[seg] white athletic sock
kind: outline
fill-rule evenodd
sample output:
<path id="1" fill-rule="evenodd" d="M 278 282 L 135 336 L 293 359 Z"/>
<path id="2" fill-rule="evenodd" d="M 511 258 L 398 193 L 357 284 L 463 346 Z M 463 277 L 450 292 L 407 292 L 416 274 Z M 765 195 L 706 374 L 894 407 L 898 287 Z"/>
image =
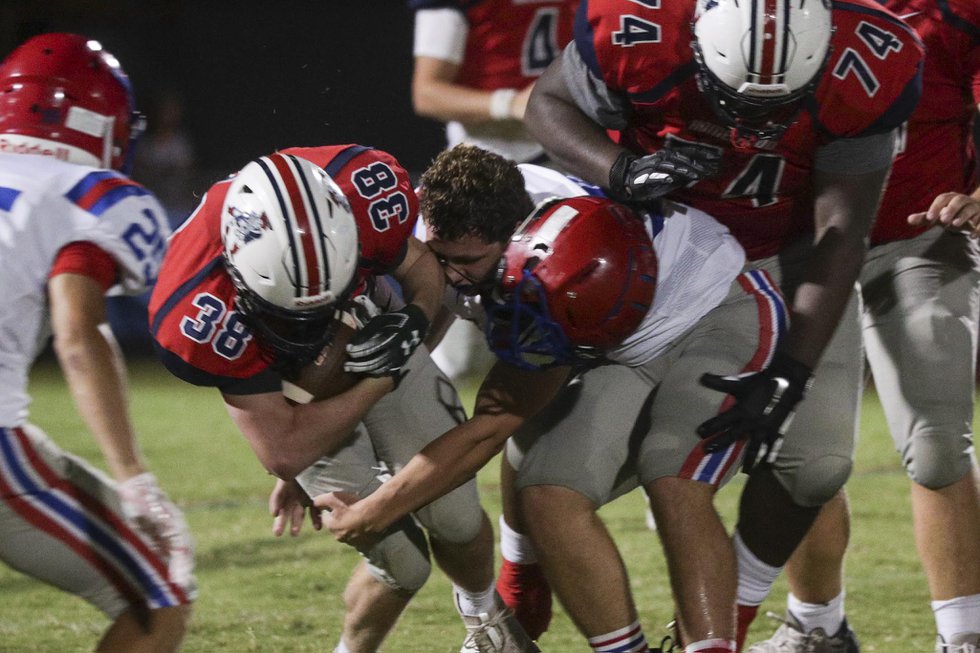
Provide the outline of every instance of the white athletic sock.
<path id="1" fill-rule="evenodd" d="M 787 596 L 787 606 L 790 613 L 797 618 L 803 628 L 803 632 L 809 632 L 820 627 L 829 636 L 836 634 L 840 629 L 845 616 L 844 604 L 845 592 L 843 591 L 827 603 L 809 603 L 801 601 L 791 593 Z"/>
<path id="2" fill-rule="evenodd" d="M 975 633 L 980 632 L 980 593 L 941 601 L 931 601 L 931 606 L 934 613 L 938 634 L 942 636 L 945 641 L 950 641 L 953 636 L 963 633 Z"/>
<path id="3" fill-rule="evenodd" d="M 461 614 L 469 616 L 477 616 L 481 614 L 494 614 L 497 610 L 497 606 L 494 599 L 495 593 L 495 584 L 492 582 L 485 590 L 475 593 L 469 592 L 454 583 L 453 586 L 454 596 L 458 610 Z"/>
<path id="4" fill-rule="evenodd" d="M 501 555 L 504 559 L 517 564 L 534 564 L 538 562 L 532 543 L 529 537 L 514 530 L 507 524 L 502 514 L 499 519 Z"/>
<path id="5" fill-rule="evenodd" d="M 597 653 L 619 652 L 626 653 L 644 653 L 649 650 L 639 622 L 635 621 L 628 626 L 602 635 L 588 638 L 588 642 L 593 651 Z"/>
<path id="6" fill-rule="evenodd" d="M 344 643 L 342 638 L 335 649 L 333 653 L 351 653 L 350 651 Z"/>
<path id="7" fill-rule="evenodd" d="M 716 639 L 704 640 L 687 644 L 684 649 L 684 653 L 697 653 L 723 651 L 726 653 L 735 653 L 737 646 L 735 640 L 729 640 L 717 638 Z"/>
<path id="8" fill-rule="evenodd" d="M 738 571 L 737 604 L 748 606 L 759 606 L 768 595 L 782 568 L 768 565 L 756 557 L 748 548 L 736 530 L 733 540 L 737 561 Z"/>

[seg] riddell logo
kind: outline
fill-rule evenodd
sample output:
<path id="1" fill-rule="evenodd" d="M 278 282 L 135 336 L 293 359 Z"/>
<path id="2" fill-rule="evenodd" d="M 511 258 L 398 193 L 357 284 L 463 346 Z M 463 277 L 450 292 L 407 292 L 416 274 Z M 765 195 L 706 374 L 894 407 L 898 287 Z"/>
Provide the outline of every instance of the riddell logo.
<path id="1" fill-rule="evenodd" d="M 312 307 L 320 305 L 329 303 L 329 297 L 322 297 L 318 298 L 309 299 L 305 298 L 298 298 L 295 303 L 297 307 Z"/>
<path id="2" fill-rule="evenodd" d="M 36 143 L 30 144 L 22 142 L 12 142 L 5 137 L 0 137 L 0 153 L 9 153 L 39 155 L 52 157 L 62 161 L 69 161 L 70 152 L 67 147 L 48 147 Z"/>

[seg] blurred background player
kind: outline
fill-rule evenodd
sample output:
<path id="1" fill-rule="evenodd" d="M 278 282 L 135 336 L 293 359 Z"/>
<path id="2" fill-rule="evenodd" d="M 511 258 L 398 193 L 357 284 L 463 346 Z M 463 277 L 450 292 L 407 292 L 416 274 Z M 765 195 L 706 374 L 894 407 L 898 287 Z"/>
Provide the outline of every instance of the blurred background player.
<path id="1" fill-rule="evenodd" d="M 553 397 L 555 401 L 507 445 L 507 465 L 515 467 L 526 518 L 518 521 L 513 482 L 502 489 L 507 517 L 536 536 L 535 548 L 572 619 L 596 651 L 647 651 L 622 562 L 595 510 L 641 483 L 657 502 L 685 508 L 666 515 L 665 531 L 688 543 L 694 537 L 711 567 L 712 584 L 681 566 L 671 567 L 672 581 L 681 593 L 700 593 L 698 610 L 725 624 L 726 632 L 690 632 L 703 651 L 729 650 L 734 644 L 735 563 L 729 540 L 712 504 L 715 489 L 736 471 L 741 443 L 707 456 L 694 429 L 717 401 L 715 393 L 697 383 L 706 363 L 752 368 L 763 364 L 773 349 L 781 302 L 764 275 L 741 275 L 745 254 L 728 232 L 705 213 L 670 203 L 638 216 L 608 200 L 587 196 L 599 190 L 541 166 L 515 164 L 472 146 L 459 146 L 439 155 L 422 177 L 420 205 L 433 237 L 429 240 L 460 300 L 454 308 L 462 317 L 491 323 L 489 337 L 500 359 L 480 388 L 474 417 L 428 447 L 376 494 L 345 509 L 341 497 L 320 499 L 334 510 L 325 520 L 339 538 L 357 541 L 475 472 Z M 591 541 L 601 537 L 614 551 L 613 559 L 592 558 Z M 573 198 L 541 205 L 529 218 L 522 212 L 543 195 Z M 651 238 L 656 257 L 638 245 Z M 572 370 L 583 374 L 568 384 Z"/>
<path id="2" fill-rule="evenodd" d="M 713 0 L 653 4 L 628 0 L 583 0 L 573 42 L 537 81 L 524 120 L 563 170 L 609 188 L 614 196 L 641 206 L 665 196 L 709 213 L 732 230 L 753 264 L 773 274 L 790 306 L 790 326 L 769 366 L 758 374 L 735 376 L 736 370 L 705 370 L 734 376 L 705 375 L 703 382 L 727 396 L 722 413 L 698 427 L 712 448 L 743 437 L 748 447 L 744 468 L 750 475 L 742 495 L 734 542 L 739 565 L 739 642 L 778 574 L 824 504 L 841 488 L 851 471 L 862 373 L 861 340 L 854 287 L 866 250 L 866 240 L 892 159 L 895 129 L 911 114 L 920 92 L 922 45 L 909 26 L 871 0 L 845 3 Z M 851 637 L 845 625 L 839 637 Z"/>
<path id="3" fill-rule="evenodd" d="M 937 653 L 973 653 L 980 648 L 980 481 L 972 435 L 978 308 L 980 304 L 980 259 L 976 243 L 962 231 L 978 233 L 980 201 L 971 128 L 980 100 L 980 5 L 964 0 L 890 0 L 884 4 L 915 29 L 926 45 L 923 98 L 901 133 L 889 183 L 871 235 L 871 248 L 860 278 L 863 303 L 863 335 L 866 354 L 895 445 L 908 472 L 916 543 L 928 582 L 937 629 Z M 847 504 L 843 492 L 823 509 L 817 522 L 787 566 L 791 589 L 785 622 L 771 639 L 750 648 L 751 653 L 857 651 L 827 639 L 844 621 L 843 561 L 850 528 Z"/>
<path id="4" fill-rule="evenodd" d="M 445 122 L 448 148 L 460 143 L 473 144 L 519 162 L 544 163 L 547 159 L 541 145 L 528 134 L 522 120 L 528 97 L 535 80 L 571 39 L 573 17 L 578 0 L 477 0 L 408 0 L 415 17 L 412 101 L 417 115 Z M 482 335 L 466 321 L 454 321 L 433 352 L 434 361 L 455 381 L 484 374 L 492 363 L 492 357 L 483 345 Z"/>
<path id="5" fill-rule="evenodd" d="M 116 60 L 97 42 L 78 35 L 55 33 L 32 37 L 0 63 L 0 277 L 0 398 L 0 559 L 20 571 L 85 599 L 113 620 L 95 650 L 102 652 L 171 652 L 180 649 L 196 592 L 191 541 L 183 516 L 158 485 L 139 452 L 127 406 L 125 367 L 106 323 L 105 295 L 111 288 L 130 295 L 144 291 L 155 279 L 169 231 L 164 211 L 151 192 L 121 174 L 139 131 L 129 81 Z M 54 349 L 82 419 L 100 447 L 113 480 L 83 460 L 59 449 L 45 433 L 27 422 L 29 368 L 48 337 L 53 334 Z"/>
<path id="6" fill-rule="evenodd" d="M 185 226 L 175 233 L 150 305 L 151 330 L 163 362 L 178 378 L 219 389 L 229 414 L 267 470 L 279 478 L 270 501 L 275 533 L 299 533 L 306 496 L 342 489 L 364 497 L 433 438 L 458 423 L 463 414 L 456 392 L 419 345 L 441 300 L 445 281 L 437 261 L 424 245 L 410 236 L 418 216 L 417 200 L 404 169 L 387 153 L 357 145 L 286 149 L 251 162 L 234 176 L 213 186 Z M 356 570 L 344 595 L 347 612 L 337 653 L 374 653 L 430 572 L 429 550 L 453 582 L 456 605 L 469 631 L 463 650 L 485 653 L 522 653 L 536 650 L 495 597 L 493 582 L 493 533 L 480 504 L 474 480 L 399 522 L 379 541 L 359 549 L 366 560 Z M 361 329 L 349 341 L 354 352 L 346 364 L 367 376 L 335 396 L 317 396 L 314 386 L 304 387 L 304 371 L 333 340 L 352 327 Z M 401 286 L 407 305 L 392 293 L 382 275 L 390 273 Z"/>

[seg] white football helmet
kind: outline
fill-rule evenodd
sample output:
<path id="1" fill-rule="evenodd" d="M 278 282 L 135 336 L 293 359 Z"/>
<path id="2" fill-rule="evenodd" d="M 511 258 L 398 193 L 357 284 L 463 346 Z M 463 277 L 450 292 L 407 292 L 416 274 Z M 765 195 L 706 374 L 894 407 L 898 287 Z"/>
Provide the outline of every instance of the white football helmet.
<path id="1" fill-rule="evenodd" d="M 813 93 L 828 58 L 833 31 L 830 0 L 698 0 L 694 20 L 692 46 L 698 68 L 697 77 L 699 86 L 721 119 L 745 136 L 755 139 L 776 139 L 795 121 L 804 100 Z"/>
<path id="2" fill-rule="evenodd" d="M 221 230 L 226 265 L 237 289 L 236 307 L 260 343 L 278 357 L 300 362 L 311 360 L 332 337 L 337 325 L 337 311 L 354 290 L 359 253 L 356 224 L 347 199 L 323 169 L 300 157 L 276 153 L 250 162 L 232 180 L 222 208 Z"/>

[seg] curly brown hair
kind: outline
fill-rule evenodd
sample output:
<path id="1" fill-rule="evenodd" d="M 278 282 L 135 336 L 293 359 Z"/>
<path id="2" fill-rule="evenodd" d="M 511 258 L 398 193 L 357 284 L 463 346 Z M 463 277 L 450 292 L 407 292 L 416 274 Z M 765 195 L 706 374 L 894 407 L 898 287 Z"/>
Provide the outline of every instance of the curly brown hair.
<path id="1" fill-rule="evenodd" d="M 476 236 L 488 242 L 505 242 L 512 236 L 517 227 L 535 207 L 525 188 L 524 179 L 516 164 L 501 156 L 471 145 L 458 145 L 440 153 L 421 177 L 419 194 L 421 213 L 437 238 L 444 240 L 454 240 L 467 235 Z"/>

